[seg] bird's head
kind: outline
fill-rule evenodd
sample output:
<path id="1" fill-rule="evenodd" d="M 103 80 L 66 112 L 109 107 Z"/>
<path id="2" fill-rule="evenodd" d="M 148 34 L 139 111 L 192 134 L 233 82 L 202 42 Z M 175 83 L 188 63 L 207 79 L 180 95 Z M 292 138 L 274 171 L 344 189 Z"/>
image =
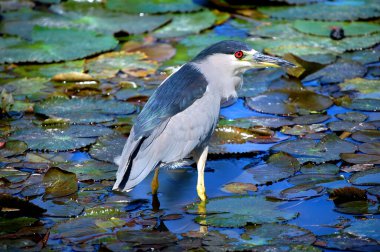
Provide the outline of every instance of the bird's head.
<path id="1" fill-rule="evenodd" d="M 243 42 L 238 41 L 226 40 L 227 41 L 222 41 L 212 45 L 201 52 L 191 61 L 200 63 L 198 62 L 206 61 L 213 65 L 221 70 L 232 70 L 236 74 L 240 74 L 251 68 L 281 67 L 295 67 L 295 65 L 283 59 L 276 57 L 269 56 L 261 53 L 251 48 L 250 46 Z"/>

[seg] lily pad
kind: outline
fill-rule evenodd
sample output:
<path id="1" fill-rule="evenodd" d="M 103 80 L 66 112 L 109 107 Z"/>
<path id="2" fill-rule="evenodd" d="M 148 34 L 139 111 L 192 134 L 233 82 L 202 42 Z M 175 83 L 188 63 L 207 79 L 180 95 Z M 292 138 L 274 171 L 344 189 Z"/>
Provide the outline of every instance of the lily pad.
<path id="1" fill-rule="evenodd" d="M 369 143 L 375 142 L 379 142 L 380 140 L 380 131 L 376 130 L 363 130 L 361 131 L 355 132 L 352 136 L 353 139 L 357 141 L 364 142 L 371 142 Z"/>
<path id="2" fill-rule="evenodd" d="M 281 191 L 279 197 L 275 196 L 273 197 L 276 199 L 287 200 L 291 201 L 296 200 L 305 200 L 316 197 L 322 196 L 326 191 L 324 187 L 322 186 L 317 186 L 313 184 L 301 184 L 285 189 Z"/>
<path id="3" fill-rule="evenodd" d="M 313 124 L 309 125 L 296 125 L 292 127 L 287 126 L 283 126 L 281 130 L 281 132 L 285 134 L 292 135 L 302 136 L 306 134 L 312 134 L 314 133 L 326 131 L 327 129 L 324 124 Z"/>
<path id="4" fill-rule="evenodd" d="M 209 199 L 205 207 L 205 213 L 210 215 L 203 215 L 199 216 L 194 220 L 201 225 L 207 225 L 221 227 L 239 227 L 244 226 L 248 223 L 260 224 L 267 223 L 274 223 L 292 219 L 297 217 L 297 213 L 288 209 L 282 208 L 285 203 L 279 202 L 272 202 L 267 200 L 262 196 L 234 196 L 230 197 L 224 197 Z M 202 214 L 203 210 L 198 210 L 202 208 L 201 203 L 195 203 L 187 206 L 187 212 L 197 214 Z M 260 209 L 260 211 L 256 211 L 253 209 Z"/>
<path id="5" fill-rule="evenodd" d="M 201 31 L 213 26 L 216 20 L 216 17 L 214 13 L 208 10 L 198 12 L 188 13 L 174 14 L 171 23 L 157 30 L 153 33 L 155 37 L 162 38 L 179 37 L 195 33 L 199 33 Z"/>
<path id="6" fill-rule="evenodd" d="M 34 217 L 41 216 L 43 212 L 47 211 L 46 210 L 26 200 L 6 194 L 0 194 L 0 208 L 5 210 L 6 209 L 12 209 L 12 210 L 8 212 L 4 211 L 0 211 L 1 216 L 10 217 L 23 216 Z"/>
<path id="7" fill-rule="evenodd" d="M 106 8 L 115 11 L 122 11 L 132 13 L 152 13 L 175 12 L 189 12 L 198 10 L 202 7 L 196 4 L 191 0 L 178 0 L 180 1 L 174 0 L 150 0 L 142 2 L 138 0 L 133 0 L 126 2 L 122 0 L 108 0 L 106 3 Z"/>
<path id="8" fill-rule="evenodd" d="M 322 69 L 310 75 L 303 79 L 303 81 L 307 81 L 318 80 L 322 83 L 336 83 L 341 82 L 347 79 L 351 79 L 357 77 L 362 77 L 368 71 L 364 66 L 357 62 L 351 61 L 353 62 L 347 61 L 339 61 L 335 63 L 330 65 L 329 65 Z"/>
<path id="9" fill-rule="evenodd" d="M 91 147 L 89 153 L 92 157 L 98 160 L 104 161 L 112 163 L 114 162 L 115 157 L 121 155 L 123 148 L 126 142 L 126 138 L 121 135 L 117 134 L 113 134 L 107 136 L 99 137 L 96 143 L 92 146 Z"/>
<path id="10" fill-rule="evenodd" d="M 89 73 L 92 76 L 99 79 L 102 79 L 114 77 L 120 70 L 132 76 L 139 77 L 144 77 L 155 72 L 158 66 L 156 62 L 146 60 L 146 56 L 140 52 L 132 53 L 122 51 L 120 52 L 111 52 L 86 61 L 85 68 Z"/>
<path id="11" fill-rule="evenodd" d="M 39 27 L 35 26 L 33 30 L 32 35 L 32 41 L 30 42 L 24 40 L 12 38 L 1 38 L 0 43 L 0 63 L 9 63 L 32 62 L 47 63 L 68 60 L 73 60 L 82 58 L 113 49 L 118 43 L 116 39 L 110 35 L 104 35 L 89 31 L 69 29 Z"/>
<path id="12" fill-rule="evenodd" d="M 366 220 L 358 220 L 351 224 L 351 226 L 343 230 L 346 234 L 347 233 L 361 237 L 370 238 L 376 240 L 378 243 L 380 240 L 380 219 L 368 219 Z"/>
<path id="13" fill-rule="evenodd" d="M 306 113 L 313 111 L 320 111 L 324 110 L 328 108 L 333 104 L 330 98 L 307 90 L 275 90 L 273 91 L 266 92 L 261 95 L 251 98 L 246 99 L 247 104 L 250 108 L 259 112 L 266 113 L 283 115 Z"/>
<path id="14" fill-rule="evenodd" d="M 380 99 L 350 99 L 346 101 L 345 101 L 340 105 L 342 106 L 351 109 L 355 110 L 370 111 L 380 111 Z"/>
<path id="15" fill-rule="evenodd" d="M 122 241 L 130 243 L 134 243 L 138 245 L 148 245 L 157 244 L 155 245 L 166 244 L 174 243 L 177 241 L 177 237 L 173 234 L 169 232 L 164 232 L 144 231 L 126 230 L 122 230 L 117 232 L 117 238 Z"/>
<path id="16" fill-rule="evenodd" d="M 58 151 L 71 150 L 81 148 L 89 145 L 96 142 L 96 137 L 111 134 L 114 132 L 112 130 L 104 127 L 89 126 L 81 125 L 73 125 L 66 129 L 54 128 L 49 129 L 35 128 L 25 129 L 16 131 L 11 137 L 11 139 L 17 140 L 21 139 L 27 143 L 29 149 L 36 150 L 43 150 Z"/>
<path id="17" fill-rule="evenodd" d="M 334 160 L 340 160 L 340 153 L 352 153 L 356 151 L 357 147 L 353 144 L 346 141 L 342 140 L 334 134 L 330 134 L 322 138 L 318 144 L 314 140 L 308 139 L 300 139 L 293 141 L 289 141 L 281 143 L 274 145 L 271 149 L 275 151 L 282 151 L 290 154 L 296 157 L 300 163 L 313 162 L 317 163 L 321 163 Z"/>
<path id="18" fill-rule="evenodd" d="M 271 182 L 276 182 L 283 179 L 287 178 L 295 174 L 299 169 L 300 165 L 297 159 L 287 154 L 281 152 L 271 155 L 268 160 L 264 165 L 253 166 L 253 167 L 248 166 L 246 171 L 253 174 L 253 183 L 258 185 L 262 185 Z"/>
<path id="19" fill-rule="evenodd" d="M 49 94 L 45 91 L 42 91 L 48 87 L 47 83 L 49 79 L 42 78 L 36 77 L 38 78 L 31 78 L 17 79 L 7 83 L 7 84 L 1 87 L 0 86 L 0 90 L 3 88 L 9 92 L 17 99 L 23 100 L 27 99 L 34 100 L 39 100 L 42 98 L 47 96 Z"/>
<path id="20" fill-rule="evenodd" d="M 374 195 L 379 199 L 380 199 L 380 186 L 373 186 L 375 187 L 368 188 L 367 191 L 369 194 Z"/>
<path id="21" fill-rule="evenodd" d="M 275 142 L 278 140 L 271 137 L 274 132 L 267 132 L 267 134 L 261 135 L 258 134 L 252 130 L 237 127 L 227 126 L 218 126 L 214 132 L 210 140 L 210 145 L 237 144 L 243 144 L 247 142 L 266 142 L 264 143 L 271 142 Z"/>
<path id="22" fill-rule="evenodd" d="M 5 143 L 4 147 L 0 148 L 1 151 L 0 156 L 1 157 L 9 157 L 22 154 L 28 149 L 28 147 L 26 143 L 21 141 L 15 140 L 10 140 Z"/>
<path id="23" fill-rule="evenodd" d="M 81 214 L 84 210 L 84 206 L 80 205 L 76 201 L 72 200 L 62 200 L 61 202 L 60 198 L 56 198 L 52 200 L 42 200 L 41 198 L 37 198 L 33 200 L 30 201 L 33 203 L 46 209 L 48 211 L 44 213 L 44 215 L 49 217 L 70 218 L 74 218 Z"/>
<path id="24" fill-rule="evenodd" d="M 339 172 L 339 168 L 337 165 L 328 163 L 322 163 L 324 164 L 314 165 L 309 165 L 309 164 L 302 166 L 300 171 L 304 174 L 336 174 Z"/>
<path id="25" fill-rule="evenodd" d="M 0 216 L 0 235 L 2 235 L 16 232 L 20 229 L 24 227 L 29 227 L 38 221 L 39 220 L 34 218 L 28 217 L 22 217 L 7 219 L 9 218 L 1 218 Z"/>
<path id="26" fill-rule="evenodd" d="M 380 155 L 380 142 L 375 142 L 373 143 L 364 143 L 360 145 L 359 146 L 359 150 L 364 153 L 369 154 Z"/>
<path id="27" fill-rule="evenodd" d="M 378 50 L 371 49 L 367 50 L 364 50 L 351 52 L 347 52 L 341 55 L 340 57 L 343 59 L 349 60 L 353 60 L 359 62 L 363 64 L 373 63 L 379 61 L 380 57 L 380 51 Z"/>
<path id="28" fill-rule="evenodd" d="M 44 176 L 43 181 L 45 188 L 45 194 L 43 198 L 48 199 L 70 195 L 74 193 L 78 190 L 77 178 L 75 173 L 65 171 L 60 169 L 56 167 L 53 167 L 48 170 Z"/>
<path id="29" fill-rule="evenodd" d="M 337 4 L 330 4 L 326 2 L 322 2 L 308 5 L 292 7 L 264 7 L 258 8 L 259 11 L 265 14 L 275 18 L 288 19 L 303 19 L 320 20 L 343 21 L 349 21 L 361 19 L 368 19 L 378 17 L 380 16 L 380 9 L 377 4 L 376 0 L 358 0 L 356 1 L 347 1 Z"/>
<path id="30" fill-rule="evenodd" d="M 363 122 L 359 122 L 341 121 L 334 121 L 327 124 L 327 125 L 331 131 L 339 131 L 354 132 L 362 130 L 376 129 L 377 128 L 373 125 L 369 123 Z"/>
<path id="31" fill-rule="evenodd" d="M 18 74 L 25 77 L 31 78 L 36 77 L 51 78 L 56 75 L 58 74 L 72 72 L 83 72 L 83 70 L 84 60 L 78 60 L 76 61 L 69 61 L 61 63 L 41 64 L 36 64 L 20 65 L 16 67 L 13 71 Z"/>
<path id="32" fill-rule="evenodd" d="M 135 110 L 135 106 L 131 105 L 131 104 L 114 100 L 109 100 L 90 98 L 77 98 L 69 99 L 62 97 L 54 97 L 40 103 L 35 106 L 35 112 L 39 114 L 43 114 L 47 116 L 55 118 L 56 117 L 70 120 L 71 123 L 95 123 L 113 120 L 114 116 L 120 114 L 132 114 Z"/>
<path id="33" fill-rule="evenodd" d="M 367 115 L 357 112 L 348 112 L 346 113 L 340 114 L 336 114 L 335 116 L 340 119 L 344 121 L 357 122 L 364 122 L 368 117 Z"/>
<path id="34" fill-rule="evenodd" d="M 364 237 L 360 237 L 346 233 L 339 233 L 335 234 L 318 236 L 315 245 L 317 245 L 327 249 L 338 250 L 347 251 L 345 250 L 354 251 L 377 251 L 380 249 L 380 245 L 375 241 Z"/>
<path id="35" fill-rule="evenodd" d="M 309 186 L 313 185 L 317 185 L 326 183 L 338 180 L 342 180 L 343 178 L 339 176 L 331 174 L 303 174 L 292 177 L 287 181 L 290 183 L 296 185 L 309 185 Z"/>
<path id="36" fill-rule="evenodd" d="M 371 202 L 365 201 L 350 201 L 352 202 L 348 202 L 337 205 L 334 210 L 341 213 L 358 215 L 363 214 L 379 214 L 380 212 L 380 206 Z"/>
<path id="37" fill-rule="evenodd" d="M 86 181 L 91 180 L 95 181 L 106 180 L 114 180 L 117 169 L 116 165 L 98 161 L 91 160 L 83 163 L 74 164 L 70 164 L 63 166 L 62 165 L 59 167 L 65 170 L 76 174 L 78 178 L 79 181 Z"/>
<path id="38" fill-rule="evenodd" d="M 249 227 L 251 226 L 246 227 L 246 231 L 242 236 L 244 237 L 244 241 L 250 244 L 257 245 L 277 245 L 304 244 L 313 244 L 316 239 L 313 233 L 308 230 L 301 228 L 297 226 L 286 224 L 262 224 L 264 225 Z"/>
<path id="39" fill-rule="evenodd" d="M 380 164 L 380 155 L 363 154 L 347 153 L 343 153 L 342 155 L 341 153 L 341 158 L 345 161 L 349 163 L 358 164 Z"/>
<path id="40" fill-rule="evenodd" d="M 380 80 L 372 80 L 360 78 L 357 78 L 353 79 L 347 80 L 343 83 L 339 84 L 341 91 L 353 91 L 355 92 L 355 96 L 356 98 L 365 99 L 376 99 L 380 97 L 380 93 L 379 88 L 380 84 Z"/>
<path id="41" fill-rule="evenodd" d="M 292 24 L 298 31 L 309 34 L 329 37 L 332 27 L 339 27 L 343 29 L 345 36 L 360 36 L 378 32 L 380 31 L 380 25 L 372 23 L 366 22 L 329 22 L 313 21 L 297 20 Z"/>
<path id="42" fill-rule="evenodd" d="M 352 175 L 349 179 L 350 182 L 355 185 L 380 185 L 380 168 L 375 168 L 368 170 L 359 172 Z"/>
<path id="43" fill-rule="evenodd" d="M 223 186 L 222 190 L 225 191 L 232 193 L 243 194 L 247 194 L 249 190 L 250 191 L 257 191 L 257 187 L 254 184 L 250 183 L 232 182 L 234 183 L 229 183 Z"/>

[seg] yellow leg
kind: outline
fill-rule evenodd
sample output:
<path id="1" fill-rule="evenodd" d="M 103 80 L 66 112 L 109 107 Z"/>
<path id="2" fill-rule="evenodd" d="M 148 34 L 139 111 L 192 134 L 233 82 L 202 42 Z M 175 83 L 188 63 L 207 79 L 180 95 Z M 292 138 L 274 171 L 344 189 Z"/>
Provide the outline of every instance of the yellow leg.
<path id="1" fill-rule="evenodd" d="M 152 195 L 156 195 L 158 190 L 159 185 L 158 176 L 159 172 L 159 168 L 156 168 L 155 171 L 154 176 L 151 183 Z"/>
<path id="2" fill-rule="evenodd" d="M 208 147 L 206 147 L 202 152 L 199 157 L 197 156 L 195 157 L 197 162 L 198 179 L 197 182 L 197 192 L 199 197 L 202 201 L 206 201 L 207 198 L 205 189 L 204 176 L 204 170 L 207 158 L 208 151 Z"/>
<path id="3" fill-rule="evenodd" d="M 198 213 L 199 213 L 201 217 L 205 218 L 206 216 L 206 211 L 207 213 L 206 206 L 206 201 L 201 201 L 198 205 Z M 200 223 L 200 227 L 199 232 L 203 234 L 207 234 L 208 232 L 208 227 L 206 221 L 202 221 L 202 223 Z"/>

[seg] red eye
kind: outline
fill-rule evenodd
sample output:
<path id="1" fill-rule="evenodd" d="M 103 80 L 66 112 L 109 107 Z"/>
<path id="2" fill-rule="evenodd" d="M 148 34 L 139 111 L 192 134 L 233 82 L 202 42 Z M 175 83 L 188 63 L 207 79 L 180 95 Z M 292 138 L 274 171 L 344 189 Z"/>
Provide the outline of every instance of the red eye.
<path id="1" fill-rule="evenodd" d="M 238 52 L 235 52 L 234 56 L 239 59 L 243 57 L 244 55 L 245 54 L 241 51 L 236 51 Z"/>

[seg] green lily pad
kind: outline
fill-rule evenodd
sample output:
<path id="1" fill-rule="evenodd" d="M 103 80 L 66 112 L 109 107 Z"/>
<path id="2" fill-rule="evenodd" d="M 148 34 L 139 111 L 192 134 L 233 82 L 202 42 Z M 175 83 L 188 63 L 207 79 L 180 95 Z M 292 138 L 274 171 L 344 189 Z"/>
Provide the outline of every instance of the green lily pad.
<path id="1" fill-rule="evenodd" d="M 95 181 L 108 180 L 114 180 L 117 169 L 117 166 L 113 164 L 98 161 L 92 160 L 82 163 L 74 164 L 70 164 L 62 166 L 61 164 L 60 168 L 64 170 L 74 173 L 77 175 L 79 181 L 86 181 L 91 180 Z"/>
<path id="2" fill-rule="evenodd" d="M 262 196 L 233 196 L 231 197 L 224 197 L 209 199 L 206 206 L 201 206 L 202 203 L 195 203 L 187 206 L 187 212 L 199 214 L 205 213 L 210 215 L 203 215 L 199 216 L 194 220 L 201 225 L 207 225 L 221 227 L 240 227 L 244 226 L 248 223 L 260 224 L 267 223 L 274 223 L 292 219 L 297 217 L 297 213 L 288 209 L 283 209 L 284 202 L 272 202 L 267 200 Z M 260 211 L 256 211 L 253 209 L 260 209 Z M 204 213 L 202 207 L 206 209 Z"/>
<path id="3" fill-rule="evenodd" d="M 374 168 L 369 170 L 358 172 L 352 175 L 349 180 L 352 184 L 357 185 L 380 185 L 380 168 Z"/>
<path id="4" fill-rule="evenodd" d="M 24 227 L 29 227 L 31 226 L 38 221 L 38 219 L 27 217 L 22 217 L 7 219 L 9 218 L 1 218 L 0 216 L 0 235 L 8 234 L 17 232 L 20 229 Z"/>
<path id="5" fill-rule="evenodd" d="M 301 228 L 297 226 L 285 224 L 276 224 L 264 224 L 259 226 L 247 227 L 245 232 L 242 236 L 244 237 L 244 242 L 255 245 L 272 245 L 309 244 L 307 245 L 313 244 L 316 239 L 313 233 L 305 229 Z"/>
<path id="6" fill-rule="evenodd" d="M 359 146 L 359 150 L 364 153 L 367 154 L 369 154 L 380 155 L 380 142 L 376 142 L 372 143 L 364 143 L 360 145 Z"/>
<path id="7" fill-rule="evenodd" d="M 334 115 L 339 119 L 344 120 L 342 121 L 357 122 L 364 122 L 368 117 L 367 115 L 357 112 L 345 112 L 347 113 L 339 114 Z"/>
<path id="8" fill-rule="evenodd" d="M 88 126 L 82 125 L 73 125 L 66 129 L 54 128 L 49 129 L 35 128 L 25 129 L 16 131 L 10 138 L 16 140 L 21 140 L 25 141 L 30 149 L 35 150 L 43 150 L 58 151 L 71 150 L 81 148 L 89 145 L 95 142 L 97 136 L 112 134 L 113 132 L 112 130 L 104 127 Z"/>
<path id="9" fill-rule="evenodd" d="M 61 63 L 43 64 L 36 64 L 20 65 L 16 67 L 13 71 L 18 74 L 24 77 L 32 78 L 35 77 L 39 77 L 50 78 L 56 75 L 61 73 L 76 72 L 83 72 L 84 60 L 78 60 L 76 61 L 69 61 Z"/>
<path id="10" fill-rule="evenodd" d="M 380 99 L 352 99 L 345 101 L 340 105 L 342 106 L 351 109 L 355 110 L 370 111 L 380 111 Z"/>
<path id="11" fill-rule="evenodd" d="M 380 186 L 373 186 L 375 187 L 368 188 L 367 191 L 368 193 L 375 196 L 379 199 L 380 197 Z"/>
<path id="12" fill-rule="evenodd" d="M 45 190 L 44 199 L 48 199 L 70 195 L 77 192 L 78 188 L 77 181 L 77 177 L 75 173 L 65 171 L 56 167 L 53 167 L 48 170 L 44 176 L 43 181 L 45 186 Z"/>
<path id="13" fill-rule="evenodd" d="M 359 62 L 363 64 L 373 63 L 379 61 L 380 57 L 380 51 L 378 50 L 370 49 L 368 50 L 364 50 L 351 52 L 347 52 L 343 54 L 340 56 L 342 59 L 351 60 Z"/>
<path id="14" fill-rule="evenodd" d="M 216 20 L 216 17 L 214 13 L 208 10 L 198 12 L 188 13 L 174 14 L 171 23 L 157 30 L 153 34 L 154 36 L 160 38 L 164 38 L 179 37 L 191 34 L 197 33 L 210 27 L 213 26 Z"/>
<path id="15" fill-rule="evenodd" d="M 274 145 L 271 149 L 275 151 L 282 151 L 287 153 L 296 157 L 300 163 L 313 162 L 317 163 L 321 163 L 334 160 L 340 160 L 340 153 L 352 153 L 356 151 L 357 147 L 353 144 L 346 141 L 342 140 L 334 134 L 329 134 L 321 139 L 319 143 L 317 143 L 313 140 L 309 139 L 300 139 L 293 141 L 289 141 L 281 143 Z"/>
<path id="16" fill-rule="evenodd" d="M 107 136 L 99 137 L 97 141 L 94 145 L 91 146 L 89 153 L 92 157 L 98 160 L 104 161 L 112 163 L 114 162 L 114 158 L 120 155 L 121 155 L 124 146 L 126 142 L 126 138 L 121 135 L 117 134 L 113 134 Z"/>
<path id="17" fill-rule="evenodd" d="M 343 230 L 343 232 L 351 234 L 360 237 L 370 238 L 376 240 L 378 243 L 380 240 L 380 219 L 368 219 L 366 220 L 357 220 L 351 224 L 351 226 Z"/>
<path id="18" fill-rule="evenodd" d="M 303 79 L 303 81 L 307 81 L 318 80 L 322 83 L 336 83 L 341 82 L 347 79 L 351 79 L 357 77 L 362 77 L 366 73 L 367 69 L 358 62 L 339 61 L 339 62 L 329 65 L 322 69 L 310 75 Z"/>
<path id="19" fill-rule="evenodd" d="M 84 208 L 84 207 L 73 200 L 62 200 L 61 202 L 60 198 L 56 198 L 52 200 L 42 200 L 41 198 L 37 198 L 31 201 L 31 202 L 37 205 L 42 207 L 48 211 L 44 213 L 44 215 L 49 217 L 70 218 L 74 218 L 81 214 L 83 212 Z"/>
<path id="20" fill-rule="evenodd" d="M 344 31 L 345 36 L 360 36 L 378 32 L 380 31 L 380 25 L 372 23 L 366 22 L 329 22 L 313 21 L 297 20 L 292 24 L 298 31 L 309 34 L 329 37 L 332 27 L 341 27 Z"/>
<path id="21" fill-rule="evenodd" d="M 6 142 L 4 147 L 0 149 L 1 150 L 0 157 L 9 157 L 22 154 L 28 149 L 28 147 L 26 143 L 21 141 L 15 140 L 11 140 Z"/>
<path id="22" fill-rule="evenodd" d="M 44 101 L 36 105 L 34 110 L 36 113 L 55 118 L 55 117 L 67 119 L 72 123 L 95 123 L 113 120 L 116 114 L 132 114 L 135 110 L 135 106 L 128 103 L 114 100 L 109 100 L 90 98 L 78 98 L 68 99 L 64 97 L 55 97 Z"/>
<path id="23" fill-rule="evenodd" d="M 352 136 L 353 139 L 357 141 L 364 142 L 371 142 L 369 143 L 375 142 L 379 142 L 380 140 L 380 131 L 378 130 L 363 130 L 361 131 L 355 132 Z"/>
<path id="24" fill-rule="evenodd" d="M 314 4 L 301 6 L 291 7 L 262 7 L 258 8 L 259 11 L 265 14 L 275 18 L 286 19 L 303 19 L 320 20 L 343 21 L 349 21 L 361 19 L 368 19 L 378 17 L 380 16 L 380 9 L 377 4 L 376 0 L 357 0 L 355 1 L 347 1 L 340 3 L 335 4 L 331 4 L 327 2 L 322 2 Z"/>
<path id="25" fill-rule="evenodd" d="M 296 125 L 291 127 L 287 126 L 283 126 L 281 129 L 281 132 L 285 134 L 292 135 L 302 136 L 308 134 L 312 134 L 314 133 L 326 131 L 327 129 L 324 124 L 313 124 L 309 125 Z"/>
<path id="26" fill-rule="evenodd" d="M 281 191 L 279 197 L 274 196 L 275 199 L 288 200 L 292 201 L 295 200 L 305 200 L 316 197 L 322 196 L 326 191 L 324 187 L 322 186 L 317 186 L 314 184 L 300 184 L 295 186 L 285 189 Z"/>
<path id="27" fill-rule="evenodd" d="M 369 123 L 363 122 L 359 122 L 341 121 L 334 121 L 327 124 L 327 125 L 331 131 L 339 131 L 354 132 L 362 130 L 376 129 L 377 128 L 373 125 Z"/>
<path id="28" fill-rule="evenodd" d="M 246 101 L 248 107 L 259 112 L 266 113 L 284 115 L 294 114 L 306 112 L 316 111 L 320 111 L 324 110 L 328 108 L 333 104 L 330 98 L 307 90 L 275 90 L 267 92 L 255 97 L 247 98 Z"/>
<path id="29" fill-rule="evenodd" d="M 249 129 L 242 128 L 230 126 L 218 126 L 215 130 L 210 140 L 210 145 L 217 146 L 215 145 L 232 144 L 243 144 L 247 142 L 252 142 L 257 143 L 264 142 L 262 143 L 275 142 L 279 140 L 272 136 L 272 132 L 267 132 L 267 134 L 261 135 L 254 131 Z"/>
<path id="30" fill-rule="evenodd" d="M 102 79 L 114 77 L 119 71 L 122 71 L 133 76 L 140 77 L 144 77 L 155 72 L 158 66 L 156 62 L 146 60 L 146 56 L 140 52 L 132 53 L 122 51 L 120 52 L 113 52 L 101 55 L 97 57 L 90 60 L 86 61 L 85 68 L 89 73 L 92 76 L 99 79 Z"/>
<path id="31" fill-rule="evenodd" d="M 0 38 L 0 63 L 9 63 L 32 62 L 47 63 L 68 60 L 73 60 L 82 58 L 113 49 L 118 43 L 116 39 L 110 35 L 104 35 L 89 31 L 70 29 L 40 27 L 36 26 L 33 29 L 31 42 L 19 39 L 11 38 Z"/>
<path id="32" fill-rule="evenodd" d="M 223 119 L 219 121 L 219 125 L 222 126 L 227 125 L 234 126 L 242 128 L 248 128 L 256 126 L 260 126 L 274 128 L 278 128 L 285 125 L 291 125 L 295 124 L 289 119 L 284 117 L 279 117 L 253 116 L 255 117 L 239 118 L 232 120 L 223 120 Z"/>
<path id="33" fill-rule="evenodd" d="M 304 174 L 336 174 L 339 172 L 339 168 L 337 165 L 328 163 L 322 163 L 324 164 L 315 165 L 307 164 L 303 166 L 302 166 L 300 171 Z"/>
<path id="34" fill-rule="evenodd" d="M 378 214 L 380 213 L 380 209 L 378 204 L 376 204 L 366 201 L 350 201 L 352 202 L 347 202 L 337 205 L 334 210 L 341 213 L 358 215 L 363 214 Z"/>
<path id="35" fill-rule="evenodd" d="M 343 178 L 339 176 L 331 174 L 303 174 L 292 177 L 287 181 L 290 183 L 296 185 L 309 185 L 309 186 L 313 185 L 313 186 L 330 182 L 338 180 L 342 180 Z"/>
<path id="36" fill-rule="evenodd" d="M 380 164 L 380 155 L 362 154 L 348 153 L 344 153 L 340 155 L 342 159 L 343 160 L 349 163 L 360 164 Z"/>
<path id="37" fill-rule="evenodd" d="M 346 233 L 339 233 L 335 234 L 318 236 L 315 244 L 324 248 L 328 249 L 346 251 L 376 251 L 380 249 L 380 245 L 375 241 L 364 237 L 360 237 Z"/>
<path id="38" fill-rule="evenodd" d="M 253 174 L 253 179 L 252 183 L 259 185 L 262 185 L 271 182 L 276 182 L 283 179 L 287 178 L 295 174 L 299 169 L 300 165 L 297 159 L 287 154 L 281 152 L 271 155 L 265 164 L 251 167 L 248 166 L 246 171 Z"/>
<path id="39" fill-rule="evenodd" d="M 8 181 L 12 183 L 18 183 L 23 182 L 29 178 L 31 174 L 29 173 L 20 171 L 10 167 L 5 167 L 7 168 L 1 168 L 0 171 L 0 178 L 4 178 Z"/>
<path id="40" fill-rule="evenodd" d="M 134 243 L 138 245 L 150 245 L 154 244 L 158 245 L 175 243 L 178 239 L 177 239 L 176 235 L 173 234 L 167 231 L 165 232 L 160 232 L 137 230 L 121 230 L 116 233 L 118 239 L 122 241 L 130 243 Z"/>
<path id="41" fill-rule="evenodd" d="M 229 183 L 223 186 L 222 190 L 225 191 L 232 193 L 243 194 L 247 194 L 249 190 L 250 191 L 257 191 L 257 187 L 254 184 L 250 183 L 232 182 L 233 183 Z"/>
<path id="42" fill-rule="evenodd" d="M 380 84 L 380 80 L 371 80 L 360 78 L 356 78 L 354 79 L 347 80 L 343 83 L 339 84 L 341 91 L 354 91 L 355 93 L 355 97 L 362 99 L 376 99 L 380 97 L 380 93 L 379 88 Z"/>
<path id="43" fill-rule="evenodd" d="M 39 100 L 42 98 L 47 96 L 48 94 L 47 92 L 42 90 L 48 87 L 47 85 L 48 79 L 42 78 L 36 77 L 38 78 L 32 78 L 28 79 L 28 78 L 14 80 L 1 87 L 0 86 L 0 91 L 2 87 L 3 88 L 12 93 L 13 97 L 17 99 L 25 100 L 26 99 L 35 100 Z"/>
<path id="44" fill-rule="evenodd" d="M 199 10 L 201 6 L 196 4 L 191 0 L 178 0 L 180 1 L 174 0 L 150 0 L 142 2 L 138 0 L 133 0 L 126 2 L 122 0 L 108 0 L 106 3 L 106 8 L 115 11 L 122 11 L 132 13 L 152 13 L 175 12 L 187 12 Z"/>

